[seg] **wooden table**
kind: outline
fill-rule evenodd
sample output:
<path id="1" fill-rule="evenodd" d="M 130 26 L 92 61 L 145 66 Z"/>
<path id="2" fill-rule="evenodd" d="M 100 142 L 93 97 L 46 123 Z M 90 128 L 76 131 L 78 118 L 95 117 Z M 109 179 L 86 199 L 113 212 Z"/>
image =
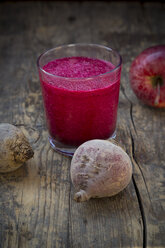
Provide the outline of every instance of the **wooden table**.
<path id="1" fill-rule="evenodd" d="M 35 152 L 34 158 L 27 162 L 23 167 L 12 173 L 0 175 L 0 248 L 7 248 L 126 248 L 130 247 L 137 248 L 161 248 L 165 247 L 165 199 L 164 195 L 165 191 L 164 183 L 165 175 L 164 169 L 165 163 L 165 111 L 161 109 L 156 109 L 145 106 L 139 102 L 131 90 L 129 84 L 129 69 L 131 61 L 144 49 L 150 46 L 165 42 L 165 4 L 157 2 L 144 3 L 136 2 L 105 2 L 101 1 L 77 2 L 0 2 L 0 121 L 15 124 L 20 127 L 29 138 Z M 131 158 L 133 166 L 133 175 L 131 183 L 123 192 L 111 198 L 93 199 L 84 203 L 77 203 L 73 200 L 74 190 L 70 178 L 70 159 L 55 152 L 51 149 L 47 138 L 48 134 L 45 126 L 41 93 L 36 65 L 36 59 L 44 51 L 58 45 L 77 42 L 97 43 L 109 46 L 118 50 L 123 58 L 123 65 L 118 115 L 117 138 Z"/>

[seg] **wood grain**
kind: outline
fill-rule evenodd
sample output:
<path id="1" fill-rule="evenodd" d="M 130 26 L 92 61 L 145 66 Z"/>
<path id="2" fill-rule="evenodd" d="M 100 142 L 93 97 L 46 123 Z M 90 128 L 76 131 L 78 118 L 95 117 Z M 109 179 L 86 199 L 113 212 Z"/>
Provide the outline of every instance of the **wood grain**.
<path id="1" fill-rule="evenodd" d="M 165 111 L 144 106 L 136 99 L 129 86 L 129 70 L 130 64 L 134 57 L 146 47 L 160 43 L 165 43 L 164 14 L 165 7 L 164 3 L 112 2 L 93 1 L 89 2 L 32 2 L 0 2 L 0 31 L 1 35 L 0 44 L 0 122 L 7 122 L 17 124 L 29 138 L 35 152 L 34 158 L 15 172 L 0 175 L 0 248 L 71 248 L 116 248 L 120 247 L 163 248 L 165 243 L 164 183 L 165 175 L 164 171 L 165 161 L 164 147 L 165 131 Z M 110 198 L 96 199 L 80 204 L 76 203 L 73 199 L 74 191 L 70 178 L 70 159 L 55 152 L 51 149 L 47 139 L 47 131 L 45 123 L 41 92 L 36 65 L 36 59 L 44 51 L 58 45 L 77 42 L 97 43 L 109 46 L 118 50 L 123 58 L 123 65 L 118 115 L 117 139 L 124 147 L 130 156 L 134 167 L 133 179 L 127 188 L 116 196 Z"/>

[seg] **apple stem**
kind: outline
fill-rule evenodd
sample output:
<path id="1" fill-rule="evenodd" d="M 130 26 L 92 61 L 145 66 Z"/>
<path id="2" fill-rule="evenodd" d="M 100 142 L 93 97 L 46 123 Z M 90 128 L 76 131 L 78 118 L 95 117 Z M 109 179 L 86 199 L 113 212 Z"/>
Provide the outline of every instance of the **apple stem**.
<path id="1" fill-rule="evenodd" d="M 160 83 L 158 83 L 156 87 L 157 92 L 156 96 L 155 101 L 154 100 L 155 105 L 159 104 L 160 96 Z"/>
<path id="2" fill-rule="evenodd" d="M 158 85 L 162 86 L 163 84 L 163 80 L 161 75 L 156 75 L 158 76 L 153 76 L 152 79 L 152 83 L 153 87 L 157 87 L 157 85 Z"/>

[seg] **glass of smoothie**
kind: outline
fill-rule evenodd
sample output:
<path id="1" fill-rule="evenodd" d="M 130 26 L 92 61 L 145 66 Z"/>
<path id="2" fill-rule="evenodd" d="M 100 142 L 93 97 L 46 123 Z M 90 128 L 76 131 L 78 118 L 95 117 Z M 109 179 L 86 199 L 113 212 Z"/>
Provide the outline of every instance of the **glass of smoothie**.
<path id="1" fill-rule="evenodd" d="M 51 49 L 40 55 L 37 62 L 42 91 L 45 113 L 46 120 L 49 133 L 49 142 L 54 149 L 60 152 L 71 156 L 79 145 L 88 140 L 95 139 L 105 139 L 114 138 L 116 134 L 116 126 L 120 84 L 121 68 L 122 60 L 120 55 L 112 49 L 101 45 L 91 44 L 72 44 L 61 46 Z"/>

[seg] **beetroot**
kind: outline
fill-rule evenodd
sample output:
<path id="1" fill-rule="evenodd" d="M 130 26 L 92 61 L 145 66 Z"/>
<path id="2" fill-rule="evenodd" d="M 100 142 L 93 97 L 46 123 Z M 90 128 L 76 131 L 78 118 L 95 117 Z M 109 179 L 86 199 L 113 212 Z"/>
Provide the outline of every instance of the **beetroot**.
<path id="1" fill-rule="evenodd" d="M 29 159 L 33 157 L 34 153 L 30 145 L 28 140 L 20 129 L 13 125 L 6 123 L 1 123 L 0 126 L 0 171 L 1 173 L 10 172 L 15 170 L 18 168 L 25 162 Z"/>
<path id="2" fill-rule="evenodd" d="M 131 161 L 129 157 L 125 151 L 119 146 L 109 141 L 103 140 L 90 140 L 79 146 L 74 155 L 71 162 L 71 179 L 74 186 L 77 192 L 75 195 L 74 199 L 78 202 L 89 200 L 90 198 L 103 197 L 109 197 L 115 195 L 124 189 L 129 183 L 131 179 L 132 173 L 132 166 Z"/>

